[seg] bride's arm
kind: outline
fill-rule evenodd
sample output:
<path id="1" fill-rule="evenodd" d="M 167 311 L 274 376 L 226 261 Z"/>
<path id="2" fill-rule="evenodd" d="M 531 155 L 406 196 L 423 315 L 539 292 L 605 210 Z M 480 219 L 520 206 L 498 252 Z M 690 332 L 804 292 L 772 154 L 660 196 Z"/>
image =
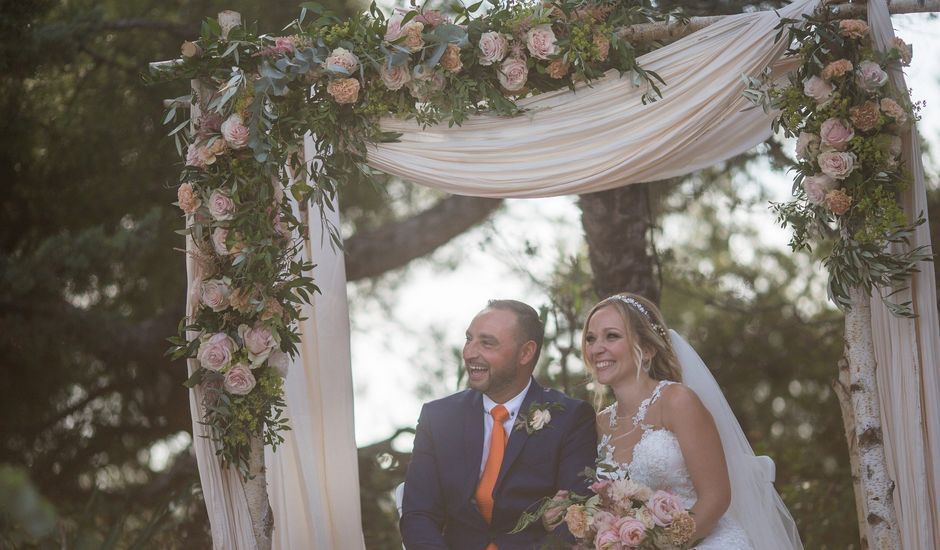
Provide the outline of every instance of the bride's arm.
<path id="1" fill-rule="evenodd" d="M 708 535 L 729 507 L 731 500 L 731 490 L 725 458 L 719 434 L 711 415 L 694 392 L 686 386 L 677 384 L 669 386 L 667 394 L 667 405 L 663 411 L 665 426 L 676 434 L 684 459 L 698 498 L 691 510 L 696 524 L 696 531 L 693 540 L 698 540 Z"/>

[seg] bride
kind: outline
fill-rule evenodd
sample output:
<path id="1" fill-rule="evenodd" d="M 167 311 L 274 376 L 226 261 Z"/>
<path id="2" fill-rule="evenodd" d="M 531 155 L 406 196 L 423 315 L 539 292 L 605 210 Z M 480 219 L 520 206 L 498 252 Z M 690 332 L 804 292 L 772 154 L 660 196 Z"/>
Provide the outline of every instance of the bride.
<path id="1" fill-rule="evenodd" d="M 628 477 L 655 490 L 664 489 L 678 496 L 694 516 L 698 550 L 786 550 L 803 549 L 793 521 L 773 487 L 773 464 L 767 457 L 755 457 L 715 380 L 692 348 L 673 331 L 668 331 L 656 306 L 643 297 L 626 293 L 614 295 L 598 303 L 588 314 L 582 336 L 583 357 L 601 392 L 608 386 L 616 398 L 613 404 L 598 414 L 599 450 L 598 477 L 615 479 Z"/>

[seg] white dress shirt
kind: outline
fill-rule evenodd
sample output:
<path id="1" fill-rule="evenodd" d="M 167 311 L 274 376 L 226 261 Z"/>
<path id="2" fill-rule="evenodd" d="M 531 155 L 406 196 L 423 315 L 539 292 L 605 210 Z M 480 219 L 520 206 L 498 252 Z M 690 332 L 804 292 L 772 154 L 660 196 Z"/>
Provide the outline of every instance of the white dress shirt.
<path id="1" fill-rule="evenodd" d="M 482 459 L 480 469 L 480 475 L 482 475 L 488 456 L 491 442 L 494 420 L 490 412 L 498 404 L 484 394 L 483 396 L 484 434 L 484 438 Z M 525 396 L 531 385 L 532 380 L 530 377 L 529 382 L 523 390 L 518 394 L 502 404 L 507 410 L 509 414 L 508 419 L 504 421 L 503 425 L 507 436 L 511 433 L 513 424 L 521 406 Z"/>

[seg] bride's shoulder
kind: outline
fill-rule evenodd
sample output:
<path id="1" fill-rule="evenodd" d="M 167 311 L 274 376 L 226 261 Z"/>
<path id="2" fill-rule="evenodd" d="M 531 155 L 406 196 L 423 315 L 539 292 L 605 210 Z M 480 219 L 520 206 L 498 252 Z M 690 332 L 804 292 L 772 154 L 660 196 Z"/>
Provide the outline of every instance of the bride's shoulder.
<path id="1" fill-rule="evenodd" d="M 663 405 L 666 410 L 667 423 L 672 424 L 676 422 L 680 422 L 684 419 L 699 418 L 703 412 L 708 415 L 707 410 L 699 397 L 694 390 L 684 384 L 677 382 L 673 382 L 664 387 L 662 393 L 662 397 Z"/>

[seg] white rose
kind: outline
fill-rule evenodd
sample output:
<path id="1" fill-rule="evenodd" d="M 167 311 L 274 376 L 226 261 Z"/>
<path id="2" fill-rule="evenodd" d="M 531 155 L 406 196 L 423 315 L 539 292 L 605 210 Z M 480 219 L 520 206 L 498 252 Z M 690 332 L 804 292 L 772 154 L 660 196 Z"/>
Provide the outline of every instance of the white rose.
<path id="1" fill-rule="evenodd" d="M 508 50 L 508 42 L 505 36 L 497 32 L 492 31 L 481 34 L 479 46 L 481 53 L 479 60 L 479 64 L 487 66 L 500 61 L 505 57 Z"/>
<path id="2" fill-rule="evenodd" d="M 826 175 L 839 180 L 842 180 L 849 176 L 854 169 L 854 165 L 857 160 L 855 153 L 830 151 L 819 154 L 817 160 L 820 166 L 822 172 Z"/>
<path id="3" fill-rule="evenodd" d="M 343 48 L 335 48 L 324 62 L 324 67 L 330 71 L 347 76 L 353 74 L 359 65 L 359 59 L 351 52 Z"/>
<path id="4" fill-rule="evenodd" d="M 396 91 L 400 89 L 411 80 L 411 70 L 406 63 L 388 68 L 387 62 L 382 68 L 381 73 L 381 77 L 383 82 L 389 90 Z"/>
<path id="5" fill-rule="evenodd" d="M 238 364 L 227 372 L 225 374 L 223 386 L 226 391 L 234 395 L 247 395 L 256 386 L 256 380 L 250 370 L 244 364 Z"/>
<path id="6" fill-rule="evenodd" d="M 549 24 L 544 24 L 535 26 L 528 31 L 526 36 L 527 42 L 526 46 L 531 55 L 538 59 L 546 60 L 557 52 L 556 38 Z"/>
<path id="7" fill-rule="evenodd" d="M 525 86 L 527 79 L 528 69 L 525 58 L 512 57 L 502 62 L 497 76 L 500 83 L 507 91 L 514 92 L 521 90 Z"/>
<path id="8" fill-rule="evenodd" d="M 882 70 L 878 64 L 870 61 L 866 61 L 859 64 L 856 74 L 856 82 L 861 88 L 867 91 L 872 91 L 884 85 L 888 81 L 888 76 L 886 72 Z"/>
<path id="9" fill-rule="evenodd" d="M 221 133 L 227 145 L 233 149 L 243 149 L 248 145 L 249 137 L 249 130 L 244 124 L 240 114 L 231 114 L 221 126 Z"/>
<path id="10" fill-rule="evenodd" d="M 230 254 L 230 252 L 226 243 L 228 232 L 226 228 L 217 227 L 213 232 L 211 238 L 214 249 L 217 255 L 224 256 Z"/>
<path id="11" fill-rule="evenodd" d="M 829 82 L 817 76 L 814 76 L 804 81 L 804 94 L 814 99 L 819 105 L 829 100 L 833 94 L 834 88 Z"/>
<path id="12" fill-rule="evenodd" d="M 537 410 L 533 413 L 529 422 L 530 426 L 533 430 L 540 430 L 551 421 L 551 414 L 549 410 Z"/>
<path id="13" fill-rule="evenodd" d="M 801 132 L 798 138 L 796 146 L 796 155 L 798 159 L 808 160 L 819 154 L 820 139 L 818 135 L 805 132 Z"/>

